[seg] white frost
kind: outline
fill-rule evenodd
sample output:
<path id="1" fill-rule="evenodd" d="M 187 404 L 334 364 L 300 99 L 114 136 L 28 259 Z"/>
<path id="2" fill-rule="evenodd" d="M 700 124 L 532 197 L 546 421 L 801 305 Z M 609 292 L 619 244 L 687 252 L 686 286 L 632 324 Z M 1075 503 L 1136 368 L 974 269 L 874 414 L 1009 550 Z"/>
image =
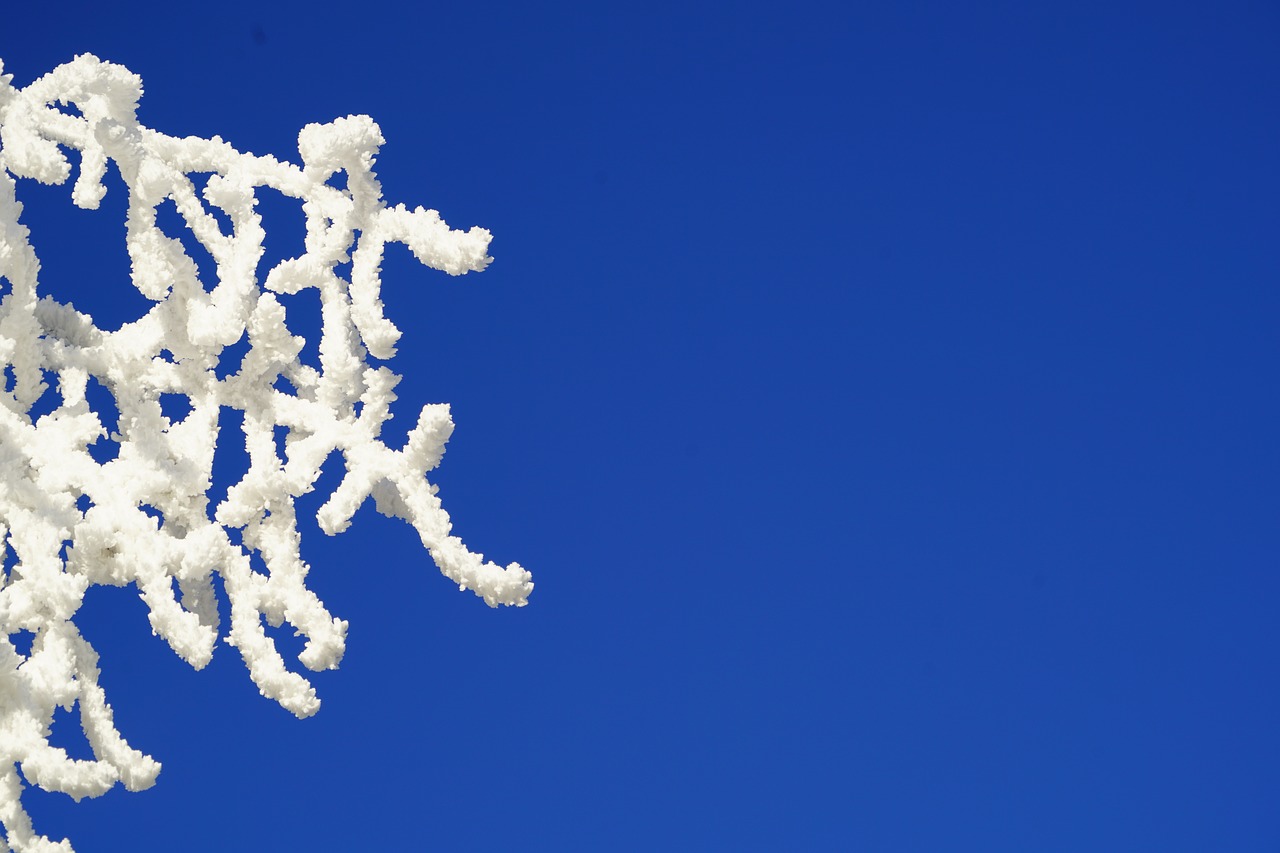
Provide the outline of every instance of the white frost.
<path id="1" fill-rule="evenodd" d="M 299 716 L 314 714 L 320 703 L 307 679 L 288 668 L 263 626 L 289 624 L 308 640 L 298 660 L 311 671 L 336 668 L 344 652 L 346 628 L 304 584 L 309 566 L 300 559 L 294 499 L 313 491 L 321 464 L 336 450 L 345 462 L 345 475 L 316 515 L 329 535 L 345 530 L 359 506 L 372 494 L 379 512 L 409 521 L 445 576 L 491 605 L 523 605 L 534 584 L 522 566 L 487 563 L 450 533 L 450 520 L 424 474 L 438 465 L 453 427 L 447 405 L 426 405 L 400 451 L 379 439 L 400 377 L 368 360 L 392 358 L 400 332 L 383 314 L 379 278 L 384 245 L 401 242 L 425 265 L 455 275 L 486 268 L 489 231 L 451 231 L 436 211 L 386 205 L 371 165 L 384 138 L 371 118 L 355 116 L 305 127 L 298 136 L 302 166 L 237 151 L 218 137 L 176 139 L 140 125 L 135 117 L 142 81 L 126 69 L 84 54 L 20 90 L 0 68 L 0 294 L 0 542 L 10 571 L 0 575 L 0 769 L 0 851 L 72 850 L 35 833 L 18 799 L 23 781 L 78 797 L 97 796 L 121 781 L 131 791 L 151 786 L 161 766 L 122 739 L 98 682 L 97 655 L 72 621 L 89 586 L 137 584 L 152 626 L 186 662 L 199 669 L 211 659 L 220 630 L 213 575 L 221 575 L 230 605 L 229 642 L 239 650 L 259 691 Z M 127 244 L 134 286 L 154 303 L 145 315 L 115 331 L 102 330 L 71 306 L 37 294 L 39 264 L 21 217 L 15 178 L 60 185 L 73 174 L 68 152 L 80 152 L 72 202 L 94 210 L 107 192 L 102 179 L 111 160 L 128 186 Z M 262 186 L 299 201 L 306 217 L 305 252 L 260 274 L 264 233 L 255 198 Z M 208 500 L 220 411 L 241 410 L 250 468 L 215 507 Z M 288 331 L 282 295 L 308 289 L 318 291 L 323 321 L 317 370 L 298 359 L 305 342 Z M 157 208 L 172 202 L 194 237 L 216 262 L 217 282 L 203 281 L 182 243 L 156 226 Z M 95 760 L 75 760 L 48 742 L 55 709 L 77 709 Z M 85 395 L 91 381 L 107 389 L 118 411 L 118 433 L 109 433 Z M 182 395 L 191 411 L 175 422 L 162 413 L 160 395 Z M 238 363 L 215 373 L 226 348 L 247 338 L 249 348 Z M 99 441 L 119 449 L 101 465 L 88 452 Z M 21 655 L 11 640 L 22 630 L 35 635 L 29 654 Z M 329 184 L 345 172 L 345 188 Z M 337 269 L 350 262 L 349 281 Z"/>

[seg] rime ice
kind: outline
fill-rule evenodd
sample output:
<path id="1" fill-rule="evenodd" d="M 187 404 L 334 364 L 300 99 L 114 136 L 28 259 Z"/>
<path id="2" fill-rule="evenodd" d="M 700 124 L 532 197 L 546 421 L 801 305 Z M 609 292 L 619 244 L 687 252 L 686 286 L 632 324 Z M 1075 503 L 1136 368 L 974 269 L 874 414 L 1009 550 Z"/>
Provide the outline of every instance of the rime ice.
<path id="1" fill-rule="evenodd" d="M 6 377 L 0 396 L 0 537 L 14 565 L 0 587 L 0 815 L 9 845 L 19 851 L 71 850 L 36 834 L 19 801 L 22 780 L 78 798 L 99 795 L 118 782 L 135 791 L 153 784 L 160 765 L 122 739 L 98 682 L 98 657 L 72 621 L 89 585 L 137 585 L 155 632 L 196 669 L 209 662 L 221 630 L 212 576 L 221 575 L 230 604 L 229 642 L 238 649 L 261 692 L 299 716 L 314 714 L 320 703 L 307 679 L 288 668 L 262 625 L 288 623 L 307 638 L 299 661 L 313 672 L 336 667 L 343 655 L 346 629 L 304 585 L 309 566 L 300 559 L 294 499 L 312 491 L 325 458 L 337 451 L 346 474 L 316 515 L 329 535 L 345 530 L 359 506 L 372 495 L 379 512 L 409 521 L 443 574 L 490 605 L 523 605 L 534 584 L 523 567 L 489 564 L 450 534 L 450 522 L 425 474 L 439 463 L 453 426 L 447 405 L 425 406 L 400 451 L 380 440 L 399 376 L 369 360 L 392 358 L 400 332 L 381 311 L 380 264 L 386 243 L 403 243 L 424 265 L 455 275 L 485 269 L 490 235 L 486 230 L 451 231 L 436 211 L 385 205 L 372 165 L 383 136 L 371 118 L 357 116 L 305 127 L 298 136 L 302 166 L 240 152 L 220 139 L 172 138 L 137 123 L 141 80 L 126 69 L 85 54 L 20 90 L 0 71 L 0 358 Z M 16 178 L 61 185 L 75 173 L 72 202 L 93 210 L 107 192 L 101 180 L 113 160 L 128 187 L 127 245 L 134 286 L 154 303 L 145 315 L 115 331 L 101 331 L 90 317 L 37 291 L 39 264 L 21 219 Z M 299 201 L 307 218 L 301 254 L 259 274 L 264 234 L 254 195 L 263 186 Z M 241 411 L 250 468 L 215 507 L 207 496 L 222 407 Z M 305 341 L 289 332 L 280 294 L 292 294 L 314 288 L 323 308 L 318 370 L 298 359 Z M 182 243 L 156 226 L 157 208 L 172 202 L 193 235 L 216 263 L 217 282 L 203 281 Z M 77 708 L 95 760 L 74 760 L 48 742 L 55 707 Z M 91 381 L 108 389 L 119 412 L 117 432 L 110 434 L 85 396 Z M 214 373 L 224 349 L 246 338 L 250 348 L 232 373 Z M 174 421 L 161 410 L 160 395 L 181 394 L 191 411 Z M 88 452 L 95 442 L 115 443 L 118 456 L 100 465 Z M 22 630 L 35 636 L 29 655 L 21 655 L 10 640 Z M 41 399 L 48 413 L 33 421 L 31 407 Z M 329 183 L 345 172 L 345 188 Z M 285 430 L 283 454 L 274 436 Z M 350 262 L 349 280 L 336 270 Z"/>

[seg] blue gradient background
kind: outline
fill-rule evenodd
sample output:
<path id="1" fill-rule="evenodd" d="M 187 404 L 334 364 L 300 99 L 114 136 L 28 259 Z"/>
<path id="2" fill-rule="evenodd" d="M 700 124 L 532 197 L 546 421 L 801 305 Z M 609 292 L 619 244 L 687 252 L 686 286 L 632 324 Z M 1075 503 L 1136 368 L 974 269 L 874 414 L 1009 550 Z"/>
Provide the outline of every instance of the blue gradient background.
<path id="1" fill-rule="evenodd" d="M 165 764 L 155 789 L 74 804 L 63 795 L 27 794 L 38 829 L 93 851 L 450 850 L 1274 851 L 1280 848 L 1279 478 L 1280 12 L 1273 3 L 944 3 L 326 4 L 226 2 L 215 6 L 103 4 L 0 12 L 0 55 L 20 86 L 83 51 L 123 64 L 144 78 L 141 121 L 171 135 L 221 135 L 241 149 L 295 160 L 299 127 L 356 112 L 374 116 L 388 140 L 377 166 L 389 201 L 437 207 L 452 226 L 492 229 L 492 268 L 455 280 L 392 253 L 382 295 L 403 337 L 398 430 L 427 402 L 450 401 L 458 427 L 437 477 L 457 532 L 477 551 L 531 568 L 538 586 L 527 609 L 491 611 L 438 576 L 409 527 L 363 509 L 347 534 L 305 542 L 314 590 L 352 629 L 343 668 L 315 679 L 325 706 L 304 722 L 259 697 L 233 648 L 195 674 L 152 635 L 133 590 L 93 590 L 82 616 L 123 734 Z M 134 316 L 145 304 L 127 283 L 119 183 L 96 214 L 72 208 L 69 190 L 21 184 L 46 292 L 106 318 Z M 300 250 L 302 214 L 281 203 L 267 249 L 279 258 Z M 237 464 L 234 446 L 219 458 L 223 477 Z"/>

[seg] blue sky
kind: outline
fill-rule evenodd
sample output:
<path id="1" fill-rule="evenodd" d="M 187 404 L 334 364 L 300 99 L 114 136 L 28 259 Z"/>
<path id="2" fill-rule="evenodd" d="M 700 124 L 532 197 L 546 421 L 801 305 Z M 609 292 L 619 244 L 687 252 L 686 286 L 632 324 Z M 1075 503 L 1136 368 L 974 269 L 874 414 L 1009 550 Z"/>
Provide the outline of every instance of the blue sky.
<path id="1" fill-rule="evenodd" d="M 93 590 L 82 614 L 123 734 L 165 764 L 155 789 L 79 803 L 33 791 L 26 800 L 39 829 L 91 851 L 360 850 L 1275 850 L 1280 844 L 1279 478 L 1280 174 L 1280 13 L 1271 3 L 875 4 L 389 4 L 120 5 L 3 13 L 0 56 L 20 86 L 83 51 L 127 66 L 145 80 L 140 120 L 171 135 L 221 135 L 242 149 L 294 160 L 300 126 L 358 112 L 375 117 L 387 140 L 377 165 L 388 201 L 437 207 L 452 226 L 491 228 L 495 263 L 481 275 L 452 280 L 396 253 L 386 263 L 382 299 L 405 334 L 398 359 L 401 429 L 422 403 L 450 401 L 457 428 L 436 480 L 460 536 L 492 559 L 529 566 L 538 585 L 526 609 L 492 611 L 440 578 L 408 526 L 363 509 L 347 534 L 305 542 L 313 590 L 352 627 L 342 669 L 314 679 L 325 706 L 303 722 L 258 696 L 233 648 L 195 674 L 151 633 L 132 590 Z M 71 207 L 68 189 L 19 185 L 33 232 L 83 234 L 81 251 L 44 252 L 43 291 L 108 319 L 143 306 L 127 282 L 120 192 L 94 214 Z M 281 206 L 278 233 L 301 239 L 301 216 Z"/>

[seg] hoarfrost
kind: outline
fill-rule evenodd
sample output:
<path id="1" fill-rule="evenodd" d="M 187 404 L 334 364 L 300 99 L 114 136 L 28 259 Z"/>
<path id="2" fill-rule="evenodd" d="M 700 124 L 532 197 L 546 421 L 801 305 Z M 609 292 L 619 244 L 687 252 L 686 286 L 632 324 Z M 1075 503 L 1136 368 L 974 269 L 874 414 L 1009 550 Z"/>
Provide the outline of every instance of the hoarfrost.
<path id="1" fill-rule="evenodd" d="M 137 585 L 155 632 L 197 670 L 209 662 L 221 631 L 213 575 L 220 575 L 231 607 L 228 642 L 239 650 L 259 691 L 302 718 L 321 704 L 307 679 L 288 668 L 262 624 L 289 624 L 307 639 L 298 660 L 313 672 L 336 667 L 344 652 L 346 628 L 305 585 L 308 565 L 300 559 L 294 500 L 314 490 L 322 462 L 335 451 L 344 458 L 345 475 L 316 515 L 326 534 L 345 531 L 358 507 L 371 495 L 379 512 L 409 521 L 445 576 L 491 605 L 523 605 L 534 584 L 521 565 L 494 566 L 450 534 L 450 520 L 424 474 L 438 464 L 453 427 L 447 405 L 427 405 L 399 451 L 379 439 L 399 376 L 368 361 L 393 357 L 400 331 L 383 315 L 379 275 L 385 244 L 403 242 L 424 265 L 455 275 L 486 268 L 489 231 L 451 231 L 434 210 L 387 207 L 372 167 L 383 136 L 365 115 L 305 126 L 298 136 L 302 166 L 237 151 L 222 139 L 173 138 L 137 123 L 141 80 L 126 69 L 84 54 L 19 90 L 0 66 L 0 361 L 0 540 L 10 569 L 0 577 L 0 824 L 15 851 L 72 850 L 35 833 L 19 799 L 23 781 L 77 798 L 100 795 L 118 782 L 133 791 L 151 786 L 161 766 L 122 739 L 98 680 L 98 656 L 73 622 L 85 592 L 93 584 Z M 127 243 L 134 286 L 153 303 L 145 315 L 113 332 L 97 328 L 92 318 L 37 291 L 39 263 L 22 220 L 16 178 L 62 185 L 73 173 L 69 152 L 80 154 L 71 200 L 80 208 L 97 209 L 109 160 L 128 186 Z M 255 193 L 264 186 L 300 202 L 306 218 L 305 252 L 259 275 L 264 233 Z M 209 498 L 220 411 L 240 410 L 249 469 L 215 506 Z M 323 307 L 318 369 L 301 363 L 304 340 L 290 333 L 280 295 L 314 287 Z M 216 266 L 217 282 L 204 282 L 181 242 L 157 227 L 157 209 L 169 199 Z M 54 710 L 76 710 L 95 758 L 76 761 L 49 742 Z M 111 433 L 85 395 L 92 381 L 109 391 L 119 414 Z M 218 376 L 223 350 L 247 339 L 248 348 L 234 374 Z M 178 420 L 165 416 L 160 395 L 181 395 L 190 410 Z M 28 654 L 19 653 L 13 637 L 24 630 L 35 636 Z M 106 442 L 119 452 L 100 464 L 89 452 Z M 274 436 L 279 427 L 287 433 L 282 454 Z M 349 280 L 336 270 L 349 262 Z"/>

